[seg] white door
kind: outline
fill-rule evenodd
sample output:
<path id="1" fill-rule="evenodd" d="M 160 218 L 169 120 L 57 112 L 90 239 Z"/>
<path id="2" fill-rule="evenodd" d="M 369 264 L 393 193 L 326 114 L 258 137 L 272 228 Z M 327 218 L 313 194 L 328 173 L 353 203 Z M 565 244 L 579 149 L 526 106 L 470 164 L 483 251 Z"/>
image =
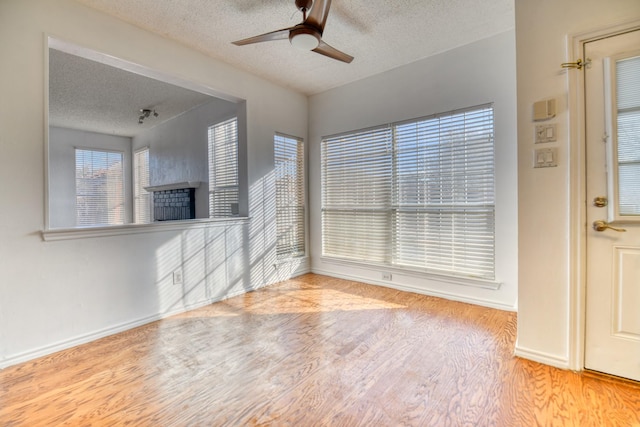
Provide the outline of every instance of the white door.
<path id="1" fill-rule="evenodd" d="M 587 193 L 587 265 L 585 368 L 640 381 L 640 30 L 584 44 L 584 56 L 592 60 L 585 70 Z"/>

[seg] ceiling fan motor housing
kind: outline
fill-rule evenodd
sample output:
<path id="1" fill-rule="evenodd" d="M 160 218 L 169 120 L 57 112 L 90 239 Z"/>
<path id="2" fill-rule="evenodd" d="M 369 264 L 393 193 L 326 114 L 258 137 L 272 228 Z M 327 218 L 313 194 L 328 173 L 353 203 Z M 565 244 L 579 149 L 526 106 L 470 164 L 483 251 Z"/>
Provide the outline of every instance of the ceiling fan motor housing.
<path id="1" fill-rule="evenodd" d="M 310 10 L 313 3 L 313 0 L 295 0 L 295 4 L 297 9 L 303 12 Z"/>

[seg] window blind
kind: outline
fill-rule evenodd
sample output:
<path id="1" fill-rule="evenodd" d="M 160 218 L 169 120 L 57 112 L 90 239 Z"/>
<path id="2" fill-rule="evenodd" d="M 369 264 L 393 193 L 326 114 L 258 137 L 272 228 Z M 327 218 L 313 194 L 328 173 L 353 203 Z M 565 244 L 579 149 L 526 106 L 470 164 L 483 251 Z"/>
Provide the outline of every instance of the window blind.
<path id="1" fill-rule="evenodd" d="M 274 138 L 274 153 L 276 200 L 276 219 L 277 239 L 276 250 L 278 258 L 288 258 L 304 256 L 305 252 L 305 214 L 304 191 L 304 145 L 301 139 L 276 134 Z"/>
<path id="2" fill-rule="evenodd" d="M 210 217 L 229 217 L 238 215 L 238 149 L 237 122 L 236 117 L 210 127 L 208 131 L 209 187 L 209 209 Z"/>
<path id="3" fill-rule="evenodd" d="M 134 217 L 135 223 L 150 223 L 152 219 L 152 194 L 144 188 L 149 186 L 149 148 L 144 148 L 134 153 Z"/>
<path id="4" fill-rule="evenodd" d="M 640 56 L 616 61 L 617 123 L 618 189 L 618 199 L 620 216 L 640 216 L 640 137 L 640 84 Z"/>
<path id="5" fill-rule="evenodd" d="M 327 256 L 384 264 L 403 268 L 433 270 L 440 273 L 494 279 L 494 233 L 495 228 L 493 106 L 483 106 L 423 118 L 382 127 L 324 139 L 322 148 L 323 254 Z"/>
<path id="6" fill-rule="evenodd" d="M 111 151 L 75 149 L 76 169 L 76 221 L 78 226 L 116 225 L 124 223 L 125 214 L 124 207 L 124 184 L 123 153 Z"/>
<path id="7" fill-rule="evenodd" d="M 322 145 L 322 202 L 323 254 L 347 259 L 377 262 L 390 262 L 388 255 L 391 242 L 391 231 L 392 161 L 392 129 L 387 126 L 324 139 Z"/>

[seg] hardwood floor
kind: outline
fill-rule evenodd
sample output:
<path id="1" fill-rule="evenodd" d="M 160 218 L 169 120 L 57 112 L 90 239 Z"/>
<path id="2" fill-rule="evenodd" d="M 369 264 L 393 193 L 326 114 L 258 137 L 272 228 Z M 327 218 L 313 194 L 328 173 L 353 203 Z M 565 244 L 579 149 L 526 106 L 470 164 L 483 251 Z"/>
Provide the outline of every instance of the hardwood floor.
<path id="1" fill-rule="evenodd" d="M 640 386 L 561 370 L 513 357 L 516 314 L 317 275 L 307 275 L 267 288 L 0 371 L 0 426 L 233 426 L 256 425 L 293 426 L 640 426 Z"/>

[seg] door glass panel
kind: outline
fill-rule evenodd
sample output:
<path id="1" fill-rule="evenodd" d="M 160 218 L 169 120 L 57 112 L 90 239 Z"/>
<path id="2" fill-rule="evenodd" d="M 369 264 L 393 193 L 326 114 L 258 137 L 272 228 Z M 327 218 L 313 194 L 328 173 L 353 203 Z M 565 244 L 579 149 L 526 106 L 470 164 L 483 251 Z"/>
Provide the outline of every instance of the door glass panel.
<path id="1" fill-rule="evenodd" d="M 633 216 L 640 215 L 640 56 L 616 61 L 616 79 L 617 141 L 618 187 L 617 208 L 620 216 Z"/>

